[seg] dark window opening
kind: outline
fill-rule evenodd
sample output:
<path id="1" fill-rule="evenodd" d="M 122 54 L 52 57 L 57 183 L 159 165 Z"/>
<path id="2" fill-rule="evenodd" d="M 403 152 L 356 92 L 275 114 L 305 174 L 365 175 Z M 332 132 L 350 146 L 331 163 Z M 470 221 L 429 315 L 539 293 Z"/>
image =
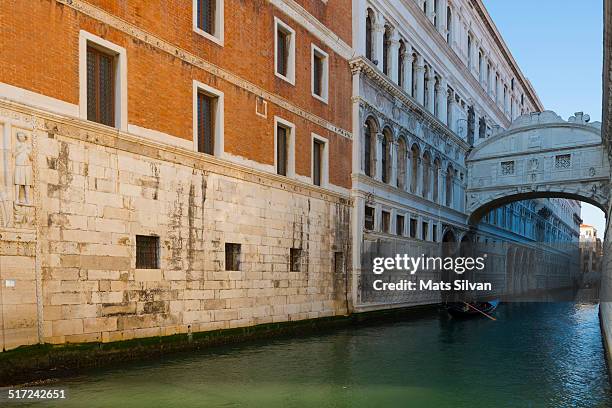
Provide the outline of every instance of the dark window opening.
<path id="1" fill-rule="evenodd" d="M 323 143 L 317 140 L 313 140 L 313 184 L 321 187 L 322 173 L 322 161 Z"/>
<path id="2" fill-rule="evenodd" d="M 240 264 L 241 244 L 233 243 L 225 243 L 225 271 L 240 271 Z"/>
<path id="3" fill-rule="evenodd" d="M 367 206 L 365 207 L 364 228 L 367 230 L 373 230 L 374 228 L 375 222 L 374 224 L 375 209 L 372 207 Z"/>
<path id="4" fill-rule="evenodd" d="M 202 30 L 212 35 L 215 35 L 215 26 L 216 4 L 217 0 L 198 0 L 197 5 L 197 27 Z"/>
<path id="5" fill-rule="evenodd" d="M 279 27 L 277 31 L 277 72 L 284 77 L 288 77 L 289 54 L 291 35 L 287 32 Z"/>
<path id="6" fill-rule="evenodd" d="M 433 242 L 437 242 L 438 238 L 437 237 L 437 225 L 433 225 L 432 228 L 432 240 Z"/>
<path id="7" fill-rule="evenodd" d="M 290 251 L 290 271 L 293 272 L 299 272 L 301 269 L 302 253 L 302 249 L 295 248 L 291 248 Z"/>
<path id="8" fill-rule="evenodd" d="M 343 275 L 344 273 L 344 253 L 342 252 L 335 252 L 334 255 L 334 273 L 337 275 Z"/>
<path id="9" fill-rule="evenodd" d="M 198 133 L 198 152 L 214 155 L 215 118 L 215 113 L 217 101 L 217 98 L 199 91 L 197 99 L 198 119 L 197 117 Z"/>
<path id="10" fill-rule="evenodd" d="M 288 159 L 288 129 L 284 127 L 279 125 L 277 128 L 277 174 L 285 176 L 287 175 Z"/>
<path id="11" fill-rule="evenodd" d="M 410 221 L 410 237 L 412 238 L 416 238 L 417 232 L 417 220 L 413 218 L 411 218 Z"/>
<path id="12" fill-rule="evenodd" d="M 150 236 L 136 235 L 136 269 L 159 269 L 159 237 L 155 236 Z"/>
<path id="13" fill-rule="evenodd" d="M 387 233 L 391 232 L 390 231 L 390 213 L 386 211 L 382 211 L 382 232 Z"/>
<path id="14" fill-rule="evenodd" d="M 115 78 L 114 72 L 115 64 L 115 57 L 92 47 L 87 47 L 87 119 L 99 123 L 110 126 L 115 126 L 115 92 L 114 88 Z"/>
<path id="15" fill-rule="evenodd" d="M 427 239 L 428 241 L 428 228 L 429 226 L 427 222 L 423 222 L 422 225 L 422 239 L 426 241 Z"/>
<path id="16" fill-rule="evenodd" d="M 400 215 L 397 215 L 396 220 L 396 234 L 399 236 L 403 236 L 404 234 L 404 216 Z"/>
<path id="17" fill-rule="evenodd" d="M 323 97 L 323 86 L 324 64 L 324 57 L 315 53 L 314 55 L 313 68 L 313 90 L 314 94 Z"/>

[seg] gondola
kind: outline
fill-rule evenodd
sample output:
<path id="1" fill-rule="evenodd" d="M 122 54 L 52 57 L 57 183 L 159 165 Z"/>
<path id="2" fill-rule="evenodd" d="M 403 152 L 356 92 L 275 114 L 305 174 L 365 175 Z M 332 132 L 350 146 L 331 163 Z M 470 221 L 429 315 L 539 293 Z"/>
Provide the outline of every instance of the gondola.
<path id="1" fill-rule="evenodd" d="M 499 299 L 482 302 L 473 302 L 469 303 L 465 302 L 452 303 L 447 306 L 447 310 L 450 315 L 454 317 L 467 317 L 484 316 L 488 315 L 494 311 L 499 304 Z"/>

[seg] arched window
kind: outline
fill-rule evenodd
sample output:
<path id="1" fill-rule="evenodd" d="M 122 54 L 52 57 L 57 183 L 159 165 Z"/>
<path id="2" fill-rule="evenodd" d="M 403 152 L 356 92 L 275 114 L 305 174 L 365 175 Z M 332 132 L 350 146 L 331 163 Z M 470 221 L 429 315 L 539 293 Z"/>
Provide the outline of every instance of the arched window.
<path id="1" fill-rule="evenodd" d="M 391 34 L 391 28 L 387 26 L 385 29 L 383 40 L 383 60 L 382 62 L 383 72 L 386 76 L 390 74 L 390 56 Z"/>
<path id="2" fill-rule="evenodd" d="M 449 164 L 447 169 L 445 186 L 446 188 L 446 206 L 450 207 L 452 206 L 453 198 L 453 186 L 454 172 L 453 165 Z"/>
<path id="3" fill-rule="evenodd" d="M 439 202 L 439 176 L 441 165 L 440 159 L 436 158 L 434 161 L 433 170 L 433 196 L 432 200 L 437 203 Z"/>
<path id="4" fill-rule="evenodd" d="M 418 172 L 420 156 L 420 150 L 417 144 L 413 144 L 411 151 L 411 177 L 410 190 L 413 194 L 417 192 L 418 176 Z"/>
<path id="5" fill-rule="evenodd" d="M 402 190 L 406 190 L 406 175 L 407 153 L 407 148 L 405 140 L 401 135 L 398 141 L 398 161 L 397 165 L 398 173 L 398 187 Z"/>
<path id="6" fill-rule="evenodd" d="M 372 61 L 373 59 L 373 30 L 374 14 L 372 10 L 368 8 L 366 19 L 366 42 L 365 46 L 366 58 Z"/>
<path id="7" fill-rule="evenodd" d="M 363 143 L 364 149 L 363 166 L 364 173 L 368 176 L 373 177 L 375 170 L 375 152 L 376 140 L 377 128 L 373 118 L 368 118 L 364 124 Z"/>
<path id="8" fill-rule="evenodd" d="M 402 88 L 403 88 L 405 80 L 404 75 L 405 71 L 404 67 L 405 67 L 406 50 L 406 46 L 403 40 L 400 40 L 400 45 L 398 55 L 398 85 Z"/>
<path id="9" fill-rule="evenodd" d="M 393 144 L 392 134 L 390 128 L 385 128 L 383 132 L 383 136 L 381 149 L 382 153 L 382 161 L 381 165 L 382 174 L 381 180 L 385 183 L 390 183 L 391 173 L 391 163 L 392 165 L 391 156 L 391 151 Z"/>
<path id="10" fill-rule="evenodd" d="M 431 177 L 430 179 L 431 171 L 431 158 L 430 153 L 426 151 L 423 155 L 422 182 L 423 182 L 422 195 L 423 197 L 428 198 L 431 187 Z"/>

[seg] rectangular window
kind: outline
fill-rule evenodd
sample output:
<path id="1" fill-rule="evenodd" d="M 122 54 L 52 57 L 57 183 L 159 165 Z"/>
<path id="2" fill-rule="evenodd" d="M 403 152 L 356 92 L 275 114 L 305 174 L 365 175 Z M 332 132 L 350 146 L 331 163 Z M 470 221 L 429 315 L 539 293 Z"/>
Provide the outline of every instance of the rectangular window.
<path id="1" fill-rule="evenodd" d="M 334 255 L 334 272 L 336 276 L 345 274 L 344 273 L 344 253 L 342 252 L 335 252 Z"/>
<path id="2" fill-rule="evenodd" d="M 571 166 L 571 154 L 566 154 L 562 155 L 559 155 L 555 156 L 555 168 L 558 169 L 569 169 Z"/>
<path id="3" fill-rule="evenodd" d="M 295 79 L 295 31 L 290 27 L 277 18 L 275 18 L 275 74 L 281 78 L 293 84 Z"/>
<path id="4" fill-rule="evenodd" d="M 429 227 L 427 222 L 422 222 L 422 239 L 425 241 L 429 240 L 428 239 L 428 227 Z"/>
<path id="5" fill-rule="evenodd" d="M 412 238 L 416 238 L 417 234 L 417 220 L 413 218 L 411 218 L 410 221 L 410 237 Z"/>
<path id="6" fill-rule="evenodd" d="M 397 215 L 396 220 L 396 234 L 399 236 L 403 236 L 404 234 L 404 216 L 402 215 Z"/>
<path id="7" fill-rule="evenodd" d="M 215 33 L 215 27 L 216 5 L 216 0 L 197 0 L 197 27 L 202 30 L 212 35 L 216 34 Z"/>
<path id="8" fill-rule="evenodd" d="M 224 28 L 224 0 L 193 0 L 193 30 L 197 33 L 218 44 L 223 46 Z"/>
<path id="9" fill-rule="evenodd" d="M 285 176 L 287 175 L 288 159 L 288 137 L 287 133 L 290 131 L 285 127 L 277 124 L 277 174 Z"/>
<path id="10" fill-rule="evenodd" d="M 290 271 L 293 272 L 298 272 L 301 270 L 302 254 L 302 249 L 295 248 L 291 248 L 290 251 Z"/>
<path id="11" fill-rule="evenodd" d="M 391 232 L 390 231 L 390 213 L 386 211 L 382 211 L 382 221 L 381 219 L 382 225 L 382 232 L 387 233 Z"/>
<path id="12" fill-rule="evenodd" d="M 438 239 L 437 234 L 437 225 L 433 225 L 432 228 L 432 240 L 433 242 L 437 242 Z"/>
<path id="13" fill-rule="evenodd" d="M 115 111 L 115 77 L 114 73 L 115 69 L 115 57 L 93 47 L 89 46 L 87 48 L 87 119 L 99 123 L 110 126 L 115 126 L 115 120 L 114 113 Z"/>
<path id="14" fill-rule="evenodd" d="M 241 244 L 233 243 L 225 243 L 225 271 L 240 271 L 240 264 Z"/>
<path id="15" fill-rule="evenodd" d="M 502 176 L 509 175 L 513 175 L 515 170 L 515 162 L 513 161 L 503 161 L 505 162 L 501 162 L 501 170 Z"/>
<path id="16" fill-rule="evenodd" d="M 364 228 L 367 230 L 374 230 L 374 225 L 375 209 L 372 207 L 367 206 L 365 207 L 364 224 Z"/>
<path id="17" fill-rule="evenodd" d="M 215 118 L 215 111 L 217 103 L 217 98 L 200 91 L 197 95 L 197 115 L 198 131 L 198 152 L 214 155 Z"/>
<path id="18" fill-rule="evenodd" d="M 322 157 L 323 153 L 324 145 L 321 141 L 317 140 L 313 140 L 313 184 L 318 185 L 316 186 L 321 186 L 322 180 Z"/>
<path id="19" fill-rule="evenodd" d="M 328 54 L 313 44 L 312 47 L 312 95 L 316 98 L 327 103 L 328 97 L 329 66 L 328 59 Z"/>
<path id="20" fill-rule="evenodd" d="M 150 236 L 136 235 L 136 269 L 159 269 L 159 237 L 155 236 Z"/>

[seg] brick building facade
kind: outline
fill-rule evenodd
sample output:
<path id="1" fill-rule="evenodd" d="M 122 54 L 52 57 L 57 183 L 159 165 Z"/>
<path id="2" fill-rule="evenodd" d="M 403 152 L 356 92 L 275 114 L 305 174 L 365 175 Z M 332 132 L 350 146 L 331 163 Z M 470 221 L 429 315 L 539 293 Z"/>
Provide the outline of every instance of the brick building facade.
<path id="1" fill-rule="evenodd" d="M 345 314 L 349 305 L 351 149 L 351 75 L 347 60 L 351 57 L 351 1 L 294 0 L 128 1 L 36 0 L 0 5 L 5 24 L 0 27 L 0 265 L 1 349 L 6 350 L 25 344 L 110 341 Z"/>

